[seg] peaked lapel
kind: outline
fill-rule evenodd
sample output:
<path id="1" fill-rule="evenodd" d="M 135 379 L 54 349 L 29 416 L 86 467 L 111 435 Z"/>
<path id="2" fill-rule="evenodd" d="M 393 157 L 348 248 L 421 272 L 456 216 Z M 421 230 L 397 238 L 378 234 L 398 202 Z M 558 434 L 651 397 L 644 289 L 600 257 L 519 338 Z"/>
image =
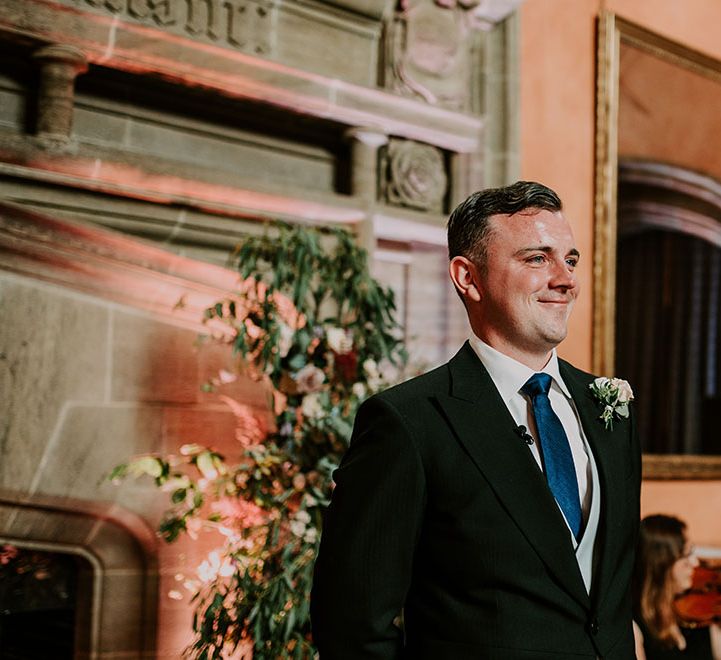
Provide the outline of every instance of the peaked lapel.
<path id="1" fill-rule="evenodd" d="M 600 606 L 599 595 L 608 593 L 610 584 L 614 576 L 614 560 L 621 551 L 616 545 L 624 538 L 623 530 L 615 528 L 625 521 L 624 506 L 627 494 L 623 486 L 624 482 L 623 475 L 630 469 L 625 463 L 629 457 L 628 449 L 630 440 L 628 435 L 627 420 L 615 421 L 613 430 L 608 430 L 599 418 L 601 411 L 600 405 L 588 388 L 594 377 L 575 368 L 563 360 L 559 360 L 560 372 L 574 400 L 586 438 L 596 461 L 599 473 L 601 505 L 598 533 L 595 549 L 598 559 L 595 563 L 595 570 L 592 582 L 591 596 L 595 607 Z"/>
<path id="2" fill-rule="evenodd" d="M 576 559 L 566 523 L 533 456 L 515 430 L 516 424 L 490 377 L 468 342 L 449 363 L 452 381 L 450 394 L 436 396 L 438 401 L 457 436 L 476 466 L 485 477 L 501 502 L 555 579 L 586 609 L 591 606 Z"/>

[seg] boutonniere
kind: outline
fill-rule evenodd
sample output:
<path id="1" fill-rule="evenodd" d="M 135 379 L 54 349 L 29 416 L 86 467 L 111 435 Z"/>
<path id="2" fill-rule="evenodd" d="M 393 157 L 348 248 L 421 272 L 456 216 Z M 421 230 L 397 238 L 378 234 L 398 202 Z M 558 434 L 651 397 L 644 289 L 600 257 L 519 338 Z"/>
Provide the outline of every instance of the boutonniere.
<path id="1" fill-rule="evenodd" d="M 599 418 L 604 422 L 606 430 L 612 430 L 614 415 L 618 418 L 628 418 L 629 414 L 629 404 L 634 398 L 633 392 L 628 382 L 622 379 L 614 378 L 598 377 L 589 386 L 594 396 L 604 407 L 603 411 Z"/>

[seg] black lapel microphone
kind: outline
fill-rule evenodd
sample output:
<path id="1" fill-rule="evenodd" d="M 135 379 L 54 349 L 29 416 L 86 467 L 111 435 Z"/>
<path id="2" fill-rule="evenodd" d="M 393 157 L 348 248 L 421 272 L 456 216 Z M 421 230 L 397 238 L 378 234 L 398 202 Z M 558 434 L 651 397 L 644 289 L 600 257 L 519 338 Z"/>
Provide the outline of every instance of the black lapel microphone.
<path id="1" fill-rule="evenodd" d="M 534 444 L 534 440 L 532 436 L 528 432 L 527 428 L 523 425 L 520 425 L 513 430 L 517 433 L 521 439 L 525 441 L 528 446 Z"/>

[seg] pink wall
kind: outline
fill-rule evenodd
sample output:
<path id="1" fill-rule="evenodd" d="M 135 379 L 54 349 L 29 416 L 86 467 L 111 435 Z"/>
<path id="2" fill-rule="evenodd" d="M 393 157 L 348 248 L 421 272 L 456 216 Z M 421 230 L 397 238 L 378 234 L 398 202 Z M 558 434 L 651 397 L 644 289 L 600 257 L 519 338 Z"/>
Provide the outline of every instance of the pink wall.
<path id="1" fill-rule="evenodd" d="M 593 226 L 595 65 L 594 52 L 596 3 L 589 0 L 528 0 L 521 6 L 521 178 L 541 181 L 556 190 L 564 201 L 566 215 L 573 227 L 578 247 L 581 253 L 580 272 L 582 291 L 572 318 L 568 338 L 561 348 L 563 356 L 583 368 L 591 368 Z"/>
<path id="2" fill-rule="evenodd" d="M 711 545 L 721 548 L 721 481 L 678 481 L 674 482 L 646 481 L 642 486 L 642 516 L 657 513 L 663 513 L 675 515 L 687 522 L 689 539 L 697 545 Z"/>

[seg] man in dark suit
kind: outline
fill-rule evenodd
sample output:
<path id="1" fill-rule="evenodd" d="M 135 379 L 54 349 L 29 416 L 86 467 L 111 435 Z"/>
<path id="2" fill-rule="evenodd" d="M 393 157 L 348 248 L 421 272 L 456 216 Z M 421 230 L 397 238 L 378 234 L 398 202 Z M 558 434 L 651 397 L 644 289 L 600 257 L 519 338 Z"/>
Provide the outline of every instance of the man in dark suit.
<path id="1" fill-rule="evenodd" d="M 600 418 L 605 406 L 589 387 L 595 378 L 556 357 L 555 347 L 566 337 L 568 319 L 579 289 L 575 269 L 580 256 L 556 193 L 540 184 L 519 181 L 511 186 L 474 193 L 452 213 L 448 225 L 450 276 L 465 305 L 472 330 L 471 338 L 447 364 L 368 399 L 358 411 L 351 446 L 334 476 L 336 485 L 324 525 L 311 600 L 313 633 L 322 660 L 541 660 L 586 659 L 631 660 L 634 656 L 629 586 L 639 516 L 640 454 L 632 417 L 617 408 L 610 425 Z"/>

